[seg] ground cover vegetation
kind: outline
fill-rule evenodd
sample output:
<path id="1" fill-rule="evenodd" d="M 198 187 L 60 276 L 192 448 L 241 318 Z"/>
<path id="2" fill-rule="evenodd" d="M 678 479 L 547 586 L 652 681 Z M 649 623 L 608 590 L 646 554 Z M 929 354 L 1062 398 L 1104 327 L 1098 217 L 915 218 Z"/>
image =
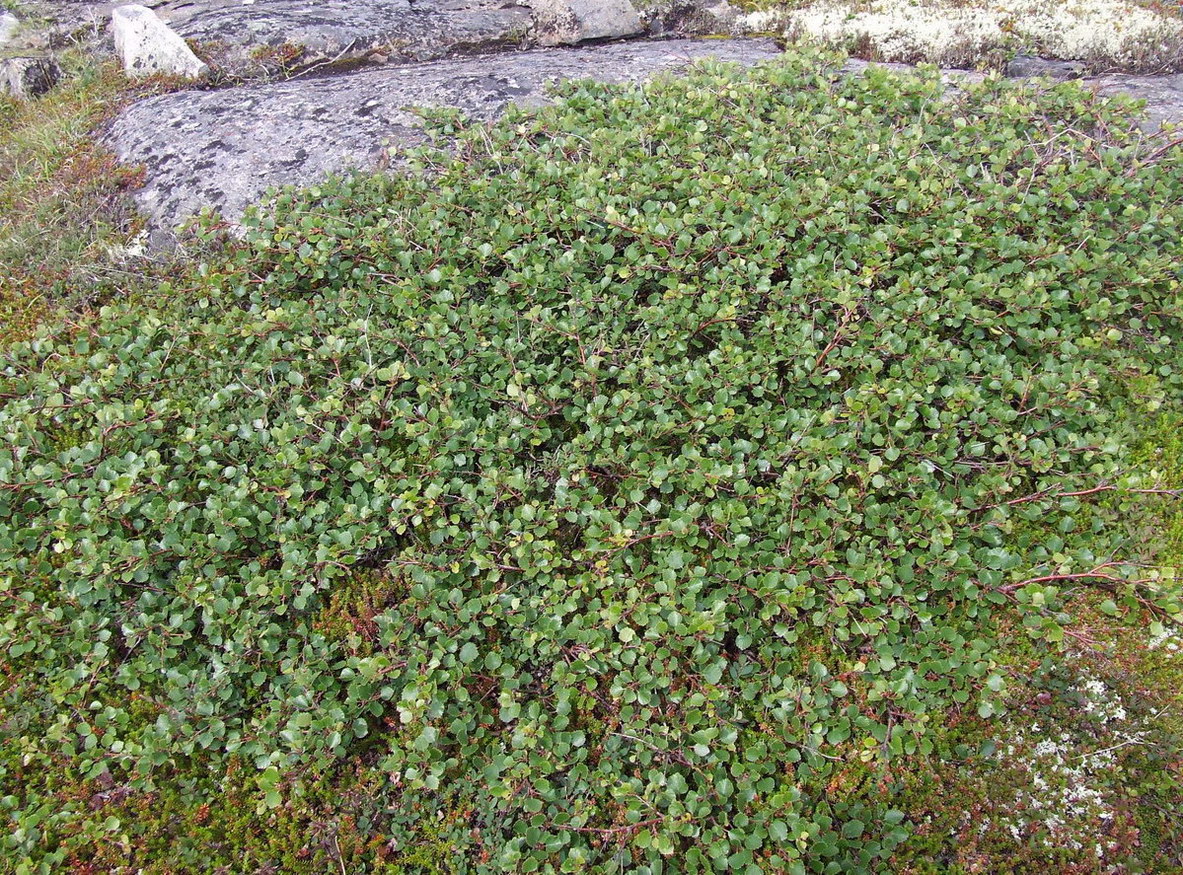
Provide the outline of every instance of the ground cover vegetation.
<path id="1" fill-rule="evenodd" d="M 79 277 L 64 267 L 81 261 L 90 248 L 96 236 L 92 231 L 95 223 L 80 219 L 79 212 L 106 217 L 110 189 L 119 190 L 118 174 L 112 179 L 113 163 L 106 163 L 86 145 L 95 127 L 96 88 L 115 87 L 113 79 L 90 78 L 89 71 L 85 81 L 74 80 L 67 88 L 45 101 L 27 103 L 8 98 L 0 98 L 0 224 L 0 261 L 3 265 L 0 293 L 5 339 L 26 334 L 40 322 L 66 288 L 91 288 L 93 275 Z M 71 182 L 86 173 L 90 183 L 81 191 Z M 76 202 L 72 197 L 76 192 L 82 195 Z"/>
<path id="2" fill-rule="evenodd" d="M 935 74 L 840 76 L 838 58 L 795 54 L 749 73 L 716 66 L 642 86 L 567 85 L 560 105 L 481 127 L 434 115 L 438 146 L 415 153 L 408 174 L 333 180 L 247 216 L 245 236 L 133 305 L 113 301 L 87 322 L 8 347 L 0 368 L 0 702 L 0 804 L 11 823 L 3 854 L 10 872 L 769 872 L 1174 871 L 1183 864 L 1179 620 L 1180 227 L 1183 187 L 1178 146 L 1139 133 L 1129 109 L 1066 84 L 1037 93 L 996 79 L 947 95 Z"/>
<path id="3" fill-rule="evenodd" d="M 113 60 L 96 61 L 82 34 L 55 53 L 63 68 L 62 83 L 47 95 L 28 102 L 0 94 L 0 344 L 30 337 L 42 324 L 56 324 L 92 310 L 114 297 L 151 289 L 176 266 L 160 252 L 148 259 L 143 250 L 143 221 L 131 197 L 141 178 L 138 168 L 121 166 L 96 137 L 105 122 L 129 101 L 180 86 L 178 82 L 160 78 L 131 84 Z"/>

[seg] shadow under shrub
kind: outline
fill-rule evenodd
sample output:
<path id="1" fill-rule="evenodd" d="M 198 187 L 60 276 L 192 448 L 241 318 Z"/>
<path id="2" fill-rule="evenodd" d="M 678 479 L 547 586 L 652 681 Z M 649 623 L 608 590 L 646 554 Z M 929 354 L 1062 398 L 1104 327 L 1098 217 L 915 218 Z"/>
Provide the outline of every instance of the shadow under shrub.
<path id="1" fill-rule="evenodd" d="M 246 239 L 154 309 L 108 306 L 88 337 L 21 344 L 5 358 L 0 385 L 0 556 L 4 676 L 3 803 L 15 823 L 6 852 L 46 870 L 92 846 L 97 815 L 20 778 L 34 768 L 153 794 L 185 781 L 193 805 L 243 783 L 242 762 L 261 818 L 295 803 L 304 777 L 359 760 L 381 781 L 351 871 L 846 872 L 881 870 L 910 827 L 892 803 L 892 768 L 938 754 L 939 727 L 965 713 L 989 719 L 1006 705 L 1004 654 L 1016 642 L 1052 653 L 1072 634 L 1076 592 L 1103 590 L 1165 621 L 1179 612 L 1178 592 L 1145 568 L 1118 517 L 1143 489 L 1128 448 L 1145 412 L 1178 399 L 1180 152 L 1135 133 L 1128 109 L 1067 85 L 1036 95 L 996 81 L 944 96 L 935 74 L 840 76 L 832 59 L 803 55 L 747 72 L 712 66 L 640 87 L 567 85 L 560 105 L 484 127 L 437 121 L 454 154 L 423 150 L 409 176 L 337 179 L 248 217 Z"/>

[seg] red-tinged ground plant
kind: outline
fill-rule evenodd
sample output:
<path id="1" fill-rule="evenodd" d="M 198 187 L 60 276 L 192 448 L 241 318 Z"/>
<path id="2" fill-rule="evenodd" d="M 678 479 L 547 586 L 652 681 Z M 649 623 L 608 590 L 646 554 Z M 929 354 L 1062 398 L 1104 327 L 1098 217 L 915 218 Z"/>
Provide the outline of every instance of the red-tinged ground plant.
<path id="1" fill-rule="evenodd" d="M 121 166 L 112 153 L 99 142 L 102 128 L 122 106 L 134 98 L 185 86 L 184 82 L 157 77 L 132 84 L 113 61 L 100 63 L 76 46 L 58 54 L 63 67 L 63 80 L 47 95 L 27 101 L 0 95 L 0 345 L 30 338 L 44 325 L 67 331 L 67 323 L 85 317 L 112 298 L 154 289 L 160 277 L 170 275 L 176 257 L 158 252 L 149 257 L 145 250 L 146 232 L 131 195 L 141 184 L 142 168 Z"/>

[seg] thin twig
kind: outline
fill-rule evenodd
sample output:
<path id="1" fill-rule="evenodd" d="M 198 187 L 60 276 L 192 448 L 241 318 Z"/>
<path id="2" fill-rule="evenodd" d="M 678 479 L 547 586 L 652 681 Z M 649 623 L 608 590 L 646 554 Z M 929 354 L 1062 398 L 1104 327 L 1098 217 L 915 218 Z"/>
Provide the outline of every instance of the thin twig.
<path id="1" fill-rule="evenodd" d="M 1083 760 L 1116 750 L 1132 744 L 1147 744 L 1142 737 L 1128 739 L 1120 743 L 1109 747 L 1079 755 L 1076 759 Z"/>
<path id="2" fill-rule="evenodd" d="M 343 856 L 341 851 L 336 832 L 334 832 L 332 837 L 337 860 L 342 875 L 347 875 L 343 860 Z"/>
<path id="3" fill-rule="evenodd" d="M 1028 585 L 1047 582 L 1091 579 L 1096 580 L 1102 580 L 1119 584 L 1141 583 L 1146 581 L 1131 580 L 1113 575 L 1102 573 L 1105 569 L 1118 567 L 1126 563 L 1106 562 L 1087 572 L 1060 574 L 1052 574 L 1035 577 L 997 587 L 997 591 L 1006 594 L 1010 594 Z"/>

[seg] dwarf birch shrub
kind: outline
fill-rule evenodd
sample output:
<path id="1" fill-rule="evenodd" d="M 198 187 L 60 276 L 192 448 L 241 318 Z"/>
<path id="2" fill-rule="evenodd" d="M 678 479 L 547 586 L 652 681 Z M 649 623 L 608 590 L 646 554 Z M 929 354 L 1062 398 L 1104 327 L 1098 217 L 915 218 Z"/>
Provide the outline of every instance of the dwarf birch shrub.
<path id="1" fill-rule="evenodd" d="M 1180 151 L 1136 134 L 1128 109 L 1067 85 L 1037 95 L 994 80 L 945 96 L 935 75 L 841 77 L 834 59 L 803 55 L 747 72 L 712 65 L 643 86 L 568 85 L 558 106 L 477 127 L 439 116 L 435 132 L 453 151 L 421 150 L 409 174 L 334 180 L 248 216 L 246 238 L 149 308 L 108 306 L 89 333 L 31 341 L 6 355 L 0 386 L 0 555 L 5 698 L 3 804 L 15 820 L 8 853 L 49 862 L 87 806 L 52 806 L 32 788 L 34 770 L 68 770 L 141 793 L 182 776 L 194 797 L 214 793 L 230 760 L 252 768 L 260 813 L 291 803 L 300 776 L 348 760 L 384 777 L 383 813 L 374 820 L 389 868 L 429 858 L 458 872 L 874 872 L 907 835 L 906 813 L 890 806 L 890 768 L 932 754 L 935 728 L 962 709 L 990 716 L 1004 699 L 998 657 L 1016 633 L 1052 650 L 1072 629 L 1074 602 L 1093 589 L 1166 616 L 1179 611 L 1177 593 L 1142 569 L 1114 510 L 1090 505 L 1091 495 L 1137 485 L 1124 444 L 1140 413 L 1178 400 Z"/>

